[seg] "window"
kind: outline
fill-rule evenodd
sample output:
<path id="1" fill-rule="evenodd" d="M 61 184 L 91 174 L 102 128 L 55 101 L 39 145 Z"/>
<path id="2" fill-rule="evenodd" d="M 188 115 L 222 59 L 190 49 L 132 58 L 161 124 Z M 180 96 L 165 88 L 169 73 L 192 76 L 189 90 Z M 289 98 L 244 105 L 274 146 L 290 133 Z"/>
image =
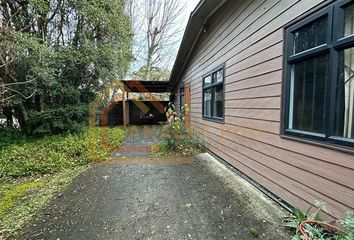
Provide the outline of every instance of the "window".
<path id="1" fill-rule="evenodd" d="M 184 108 L 185 102 L 184 87 L 181 87 L 180 90 L 180 110 L 182 110 Z"/>
<path id="2" fill-rule="evenodd" d="M 218 121 L 222 121 L 224 118 L 224 67 L 220 67 L 210 73 L 203 78 L 203 119 L 209 119 Z"/>
<path id="3" fill-rule="evenodd" d="M 346 0 L 337 2 L 323 10 L 286 29 L 286 53 L 284 111 L 284 134 L 307 138 L 330 143 L 354 147 L 354 5 L 352 1 Z"/>

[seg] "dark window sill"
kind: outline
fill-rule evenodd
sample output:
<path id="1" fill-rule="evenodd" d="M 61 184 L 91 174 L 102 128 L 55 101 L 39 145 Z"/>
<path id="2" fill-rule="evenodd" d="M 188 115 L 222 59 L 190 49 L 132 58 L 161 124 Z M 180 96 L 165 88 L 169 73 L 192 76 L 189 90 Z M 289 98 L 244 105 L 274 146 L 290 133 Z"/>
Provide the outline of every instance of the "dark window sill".
<path id="1" fill-rule="evenodd" d="M 280 134 L 280 136 L 281 138 L 299 142 L 316 146 L 324 148 L 338 151 L 351 154 L 354 154 L 354 148 L 350 146 L 347 146 L 329 141 L 325 141 L 316 139 L 311 139 L 310 137 L 306 136 L 307 137 L 301 136 L 297 136 L 294 134 L 284 133 L 284 132 Z M 350 143 L 352 142 L 347 142 Z"/>
<path id="2" fill-rule="evenodd" d="M 205 120 L 213 122 L 220 123 L 224 124 L 225 122 L 224 123 L 224 118 L 211 117 L 203 116 L 202 119 Z"/>

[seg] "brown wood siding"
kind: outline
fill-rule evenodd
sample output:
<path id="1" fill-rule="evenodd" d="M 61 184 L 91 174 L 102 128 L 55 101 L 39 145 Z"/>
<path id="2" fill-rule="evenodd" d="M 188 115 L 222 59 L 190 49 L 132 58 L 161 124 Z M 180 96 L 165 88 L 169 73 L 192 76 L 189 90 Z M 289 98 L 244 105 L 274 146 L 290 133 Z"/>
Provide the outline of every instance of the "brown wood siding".
<path id="1" fill-rule="evenodd" d="M 191 124 L 193 128 L 199 135 L 208 149 L 227 161 L 254 180 L 272 192 L 295 206 L 306 209 L 317 200 L 327 202 L 330 217 L 339 218 L 350 208 L 354 209 L 354 155 L 347 153 L 283 138 L 280 137 L 282 80 L 283 25 L 325 2 L 324 0 L 305 0 L 301 1 L 287 0 L 241 0 L 229 1 L 210 18 L 207 24 L 209 30 L 200 36 L 179 81 L 179 87 L 186 83 L 190 83 L 191 95 Z M 225 123 L 216 123 L 202 119 L 202 76 L 225 62 Z M 176 103 L 178 107 L 179 97 L 177 93 Z"/>

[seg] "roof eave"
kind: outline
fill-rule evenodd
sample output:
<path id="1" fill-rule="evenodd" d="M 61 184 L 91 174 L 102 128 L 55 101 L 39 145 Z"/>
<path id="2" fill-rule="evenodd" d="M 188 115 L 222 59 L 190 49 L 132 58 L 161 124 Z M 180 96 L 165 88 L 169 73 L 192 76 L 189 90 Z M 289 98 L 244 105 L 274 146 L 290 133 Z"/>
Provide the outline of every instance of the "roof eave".
<path id="1" fill-rule="evenodd" d="M 218 1 L 212 0 L 201 0 L 195 9 L 191 14 L 185 31 L 182 39 L 176 59 L 171 73 L 170 80 L 170 85 L 175 87 L 178 80 L 179 80 L 188 60 L 203 29 L 203 25 L 205 25 L 207 21 L 227 0 Z"/>

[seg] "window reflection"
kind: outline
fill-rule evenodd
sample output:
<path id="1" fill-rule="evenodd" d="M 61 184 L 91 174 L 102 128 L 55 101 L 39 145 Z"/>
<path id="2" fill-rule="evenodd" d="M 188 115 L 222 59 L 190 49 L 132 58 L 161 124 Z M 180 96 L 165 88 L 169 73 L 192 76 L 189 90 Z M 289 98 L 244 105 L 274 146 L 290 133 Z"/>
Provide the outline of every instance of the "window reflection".
<path id="1" fill-rule="evenodd" d="M 212 97 L 212 93 L 211 89 L 209 89 L 204 91 L 204 116 L 211 116 L 211 107 L 212 107 L 211 103 Z"/>
<path id="2" fill-rule="evenodd" d="M 351 5 L 345 8 L 345 12 L 344 29 L 344 37 L 346 37 L 354 34 L 354 4 Z"/>
<path id="3" fill-rule="evenodd" d="M 305 131 L 320 133 L 324 132 L 325 101 L 326 91 L 326 84 L 328 76 L 327 66 L 328 64 L 328 55 L 317 57 L 296 63 L 292 67 L 292 77 L 291 84 L 292 88 L 291 108 L 293 109 L 293 113 L 290 117 L 290 128 Z"/>
<path id="4" fill-rule="evenodd" d="M 207 86 L 211 84 L 212 83 L 212 79 L 210 75 L 204 78 L 204 86 Z"/>
<path id="5" fill-rule="evenodd" d="M 223 108 L 224 102 L 223 85 L 218 85 L 220 86 L 215 87 L 215 92 L 214 110 L 214 117 L 217 117 L 222 118 L 223 116 L 223 112 L 224 106 Z"/>
<path id="6" fill-rule="evenodd" d="M 354 115 L 354 48 L 350 48 L 340 52 L 340 70 L 339 81 L 337 87 L 337 103 L 336 108 L 337 120 L 336 135 L 341 137 L 350 138 L 354 138 L 353 113 Z"/>
<path id="7" fill-rule="evenodd" d="M 306 26 L 299 30 L 294 33 L 294 54 L 302 52 L 308 50 L 326 43 L 327 23 L 327 18 L 323 18 L 319 20 L 307 26 Z"/>

